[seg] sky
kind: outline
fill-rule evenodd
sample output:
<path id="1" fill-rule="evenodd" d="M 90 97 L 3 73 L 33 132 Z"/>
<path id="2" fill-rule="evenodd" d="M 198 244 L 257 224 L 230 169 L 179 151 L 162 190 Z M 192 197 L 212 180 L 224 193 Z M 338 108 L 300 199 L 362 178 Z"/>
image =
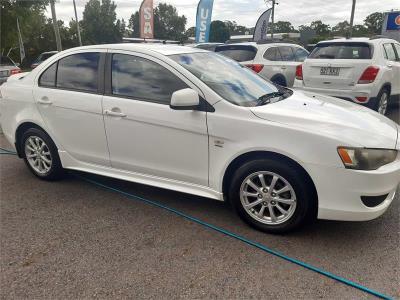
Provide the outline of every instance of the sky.
<path id="1" fill-rule="evenodd" d="M 320 20 L 327 24 L 334 25 L 341 21 L 350 19 L 350 15 L 352 0 L 277 0 L 278 4 L 275 10 L 275 21 L 290 21 L 295 27 L 305 24 L 309 24 L 315 20 Z M 214 0 L 214 4 L 212 20 L 228 20 L 235 21 L 240 25 L 250 27 L 254 26 L 259 16 L 267 7 L 264 0 Z M 362 24 L 365 17 L 371 13 L 378 11 L 382 12 L 394 9 L 400 9 L 400 0 L 357 0 L 355 14 L 355 24 Z M 195 25 L 196 11 L 198 0 L 154 0 L 154 6 L 161 2 L 165 2 L 176 7 L 180 15 L 184 14 L 188 20 L 186 28 L 188 28 Z M 114 0 L 117 6 L 117 18 L 124 18 L 127 22 L 133 12 L 139 9 L 141 0 Z M 57 0 L 56 7 L 57 18 L 63 20 L 68 24 L 70 20 L 74 15 L 72 0 Z M 79 20 L 81 20 L 84 7 L 88 0 L 76 0 L 78 16 Z M 46 15 L 51 16 L 49 7 Z"/>

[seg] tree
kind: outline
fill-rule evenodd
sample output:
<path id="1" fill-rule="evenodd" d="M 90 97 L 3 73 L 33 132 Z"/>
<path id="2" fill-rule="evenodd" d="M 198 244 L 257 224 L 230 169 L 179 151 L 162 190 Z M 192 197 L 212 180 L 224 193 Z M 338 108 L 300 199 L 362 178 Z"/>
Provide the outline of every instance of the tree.
<path id="1" fill-rule="evenodd" d="M 293 32 L 294 30 L 294 28 L 290 22 L 286 21 L 279 21 L 274 23 L 274 32 L 277 33 L 286 33 Z M 272 25 L 271 23 L 270 25 Z"/>
<path id="2" fill-rule="evenodd" d="M 133 14 L 132 14 L 129 20 L 128 25 L 128 36 L 130 37 L 139 38 L 140 36 L 140 29 L 139 16 L 139 12 L 137 11 Z"/>
<path id="3" fill-rule="evenodd" d="M 210 25 L 210 32 L 209 41 L 212 42 L 219 42 L 223 43 L 227 41 L 230 37 L 230 34 L 229 29 L 225 24 L 224 22 L 217 20 L 216 21 L 212 21 Z"/>
<path id="4" fill-rule="evenodd" d="M 312 22 L 310 27 L 315 30 L 315 31 L 317 35 L 326 37 L 330 35 L 331 30 L 329 25 L 325 24 L 320 20 L 318 20 Z"/>
<path id="5" fill-rule="evenodd" d="M 350 27 L 350 23 L 349 25 L 348 21 L 342 21 L 344 22 L 340 22 L 332 28 L 333 33 L 337 35 L 344 36 L 346 36 L 348 34 Z"/>
<path id="6" fill-rule="evenodd" d="M 191 37 L 195 37 L 196 31 L 195 33 L 196 29 L 195 27 L 191 27 L 187 29 L 185 33 L 186 40 L 187 39 L 189 39 Z"/>
<path id="7" fill-rule="evenodd" d="M 368 35 L 368 30 L 365 26 L 361 25 L 354 25 L 353 28 L 353 37 L 363 37 Z"/>
<path id="8" fill-rule="evenodd" d="M 367 16 L 364 21 L 364 25 L 365 25 L 369 33 L 374 34 L 379 34 L 381 33 L 384 16 L 383 13 L 377 12 L 376 12 Z"/>
<path id="9" fill-rule="evenodd" d="M 164 3 L 160 3 L 154 10 L 154 34 L 155 38 L 162 39 L 167 39 L 176 40 L 180 41 L 185 39 L 185 28 L 187 20 L 185 15 L 179 16 L 175 7 L 171 5 Z"/>
<path id="10" fill-rule="evenodd" d="M 244 35 L 250 31 L 250 29 L 244 26 L 240 25 L 237 24 L 236 21 L 224 21 L 225 24 L 228 28 L 231 36 L 232 35 Z"/>
<path id="11" fill-rule="evenodd" d="M 117 22 L 116 13 L 115 11 L 116 7 L 115 3 L 110 0 L 102 0 L 102 3 L 98 0 L 89 0 L 85 6 L 82 21 L 82 38 L 84 44 L 100 44 L 120 42 L 122 39 L 121 26 L 121 22 Z"/>

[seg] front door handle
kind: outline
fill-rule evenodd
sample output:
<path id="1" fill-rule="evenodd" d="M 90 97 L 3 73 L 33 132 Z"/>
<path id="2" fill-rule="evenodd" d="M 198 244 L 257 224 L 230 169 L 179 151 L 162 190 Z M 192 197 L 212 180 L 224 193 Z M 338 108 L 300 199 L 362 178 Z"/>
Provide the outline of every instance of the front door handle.
<path id="1" fill-rule="evenodd" d="M 47 105 L 51 105 L 52 103 L 47 96 L 44 96 L 36 102 L 40 103 L 38 104 Z"/>
<path id="2" fill-rule="evenodd" d="M 127 115 L 123 113 L 117 108 L 113 108 L 112 110 L 105 110 L 104 113 L 109 116 L 122 117 L 126 117 Z"/>
<path id="3" fill-rule="evenodd" d="M 284 70 L 287 68 L 284 66 L 282 66 L 281 69 Z"/>

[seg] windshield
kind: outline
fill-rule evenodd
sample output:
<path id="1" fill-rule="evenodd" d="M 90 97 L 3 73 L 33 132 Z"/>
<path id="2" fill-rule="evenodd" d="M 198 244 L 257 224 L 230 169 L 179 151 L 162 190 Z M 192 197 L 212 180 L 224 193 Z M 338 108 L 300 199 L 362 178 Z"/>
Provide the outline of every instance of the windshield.
<path id="1" fill-rule="evenodd" d="M 308 58 L 317 59 L 371 59 L 371 50 L 368 44 L 364 43 L 346 42 L 337 42 L 333 43 L 321 43 L 317 45 Z"/>
<path id="2" fill-rule="evenodd" d="M 249 69 L 228 58 L 212 52 L 200 53 L 180 54 L 168 56 L 188 70 L 206 84 L 219 95 L 231 103 L 241 106 L 250 106 L 263 105 L 278 101 L 260 102 L 261 99 L 270 94 L 276 95 L 280 90 L 273 84 L 266 81 Z M 286 91 L 284 96 L 280 94 L 279 101 L 288 96 Z"/>

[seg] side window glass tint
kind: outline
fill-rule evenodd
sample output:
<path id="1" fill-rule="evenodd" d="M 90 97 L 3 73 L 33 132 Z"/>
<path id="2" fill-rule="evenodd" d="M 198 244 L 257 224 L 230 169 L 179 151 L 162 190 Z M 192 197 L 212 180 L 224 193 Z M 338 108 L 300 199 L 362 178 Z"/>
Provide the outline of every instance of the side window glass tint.
<path id="1" fill-rule="evenodd" d="M 303 62 L 307 57 L 309 53 L 303 49 L 299 48 L 294 48 L 295 52 L 295 58 L 297 62 Z"/>
<path id="2" fill-rule="evenodd" d="M 392 45 L 393 44 L 388 43 L 383 45 L 384 49 L 386 55 L 385 56 L 386 59 L 392 61 L 396 61 L 396 56 L 395 51 Z"/>
<path id="3" fill-rule="evenodd" d="M 55 62 L 42 73 L 39 79 L 39 84 L 40 86 L 49 87 L 55 87 L 56 75 L 57 66 L 57 62 Z"/>
<path id="4" fill-rule="evenodd" d="M 281 57 L 280 53 L 277 47 L 274 47 L 267 49 L 263 57 L 268 60 L 273 61 L 278 61 L 282 60 Z"/>
<path id="5" fill-rule="evenodd" d="M 279 50 L 283 61 L 295 61 L 295 57 L 292 48 L 289 46 L 281 46 L 283 47 L 279 47 Z"/>
<path id="6" fill-rule="evenodd" d="M 114 54 L 112 61 L 112 94 L 117 95 L 126 96 L 141 100 L 147 100 L 152 102 L 156 102 L 169 105 L 171 97 L 174 92 L 188 87 L 185 83 L 164 67 L 154 62 L 147 59 L 130 55 L 120 54 Z"/>
<path id="7" fill-rule="evenodd" d="M 100 54 L 87 52 L 88 53 L 83 53 L 75 54 L 68 56 L 60 60 L 58 64 L 57 79 L 57 87 L 92 92 L 97 92 L 98 84 L 98 67 Z"/>

